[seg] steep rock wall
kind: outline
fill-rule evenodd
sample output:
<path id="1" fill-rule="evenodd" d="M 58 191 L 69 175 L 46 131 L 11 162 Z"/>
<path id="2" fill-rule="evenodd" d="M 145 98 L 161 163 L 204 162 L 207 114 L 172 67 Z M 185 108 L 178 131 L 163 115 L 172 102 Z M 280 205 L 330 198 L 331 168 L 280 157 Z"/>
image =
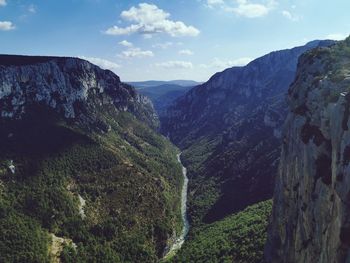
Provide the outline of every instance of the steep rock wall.
<path id="1" fill-rule="evenodd" d="M 0 116 L 10 118 L 19 118 L 25 113 L 28 106 L 35 104 L 41 104 L 49 107 L 62 114 L 67 118 L 71 119 L 76 118 L 81 114 L 85 115 L 80 117 L 89 117 L 83 113 L 86 108 L 88 100 L 94 100 L 94 104 L 105 105 L 112 104 L 118 111 L 129 111 L 152 126 L 156 126 L 158 121 L 153 109 L 152 103 L 145 97 L 136 93 L 136 91 L 130 86 L 121 82 L 118 76 L 112 72 L 107 70 L 103 70 L 87 61 L 76 58 L 52 57 L 38 57 L 22 56 L 0 55 Z"/>
<path id="2" fill-rule="evenodd" d="M 330 48 L 320 48 L 309 52 L 300 58 L 296 79 L 289 91 L 289 102 L 290 110 L 285 127 L 280 167 L 275 189 L 273 214 L 269 234 L 269 238 L 266 248 L 266 257 L 268 262 L 316 262 L 320 263 L 337 262 L 350 262 L 350 153 L 349 111 L 350 103 L 350 54 L 349 50 L 350 43 L 349 39 Z"/>

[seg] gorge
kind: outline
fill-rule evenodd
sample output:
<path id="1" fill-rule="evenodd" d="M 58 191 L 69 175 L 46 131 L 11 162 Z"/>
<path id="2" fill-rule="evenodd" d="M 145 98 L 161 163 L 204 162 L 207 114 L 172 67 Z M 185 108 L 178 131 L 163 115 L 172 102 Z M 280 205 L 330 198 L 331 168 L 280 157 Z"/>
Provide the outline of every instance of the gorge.
<path id="1" fill-rule="evenodd" d="M 326 41 L 313 41 L 304 46 L 273 52 L 255 60 L 244 67 L 234 67 L 214 75 L 209 81 L 190 89 L 173 101 L 167 109 L 161 108 L 160 121 L 149 98 L 140 94 L 131 86 L 121 82 L 118 76 L 81 59 L 65 57 L 0 56 L 0 228 L 2 235 L 0 239 L 0 261 L 9 262 L 17 256 L 19 262 L 63 262 L 162 262 L 237 262 L 262 263 L 264 247 L 266 262 L 347 262 L 349 250 L 348 232 L 348 206 L 349 184 L 347 180 L 349 152 L 348 140 L 350 40 L 342 42 Z M 272 207 L 273 195 L 273 210 L 269 228 L 268 223 Z M 288 94 L 288 105 L 285 99 L 284 94 Z M 167 134 L 176 147 L 167 138 Z"/>
<path id="2" fill-rule="evenodd" d="M 211 223 L 221 219 L 248 206 L 271 198 L 273 193 L 274 179 L 277 169 L 280 152 L 282 126 L 287 113 L 286 93 L 295 76 L 299 56 L 306 51 L 319 46 L 333 45 L 334 41 L 313 41 L 304 46 L 273 52 L 250 62 L 247 66 L 230 68 L 211 77 L 209 81 L 193 88 L 169 106 L 166 114 L 160 116 L 161 126 L 161 132 L 183 151 L 184 164 L 187 168 L 190 180 L 189 187 L 189 208 L 190 220 L 196 225 Z"/>
<path id="3" fill-rule="evenodd" d="M 0 0 L 0 263 L 350 263 L 350 73 L 349 0 L 330 1 L 304 0 L 151 0 L 69 0 L 51 1 L 29 0 Z"/>

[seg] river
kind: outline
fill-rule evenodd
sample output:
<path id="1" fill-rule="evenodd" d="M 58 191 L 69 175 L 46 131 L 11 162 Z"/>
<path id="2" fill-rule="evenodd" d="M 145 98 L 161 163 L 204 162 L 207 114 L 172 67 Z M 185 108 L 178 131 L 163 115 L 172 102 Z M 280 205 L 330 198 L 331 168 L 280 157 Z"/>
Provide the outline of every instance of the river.
<path id="1" fill-rule="evenodd" d="M 182 246 L 185 241 L 186 236 L 188 233 L 190 227 L 187 214 L 187 198 L 188 184 L 187 169 L 182 165 L 181 158 L 181 153 L 177 155 L 178 162 L 181 164 L 182 168 L 182 173 L 184 178 L 182 190 L 181 195 L 181 213 L 182 217 L 183 225 L 182 231 L 179 237 L 177 237 L 177 238 L 173 244 L 168 250 L 166 254 L 165 258 L 169 257 L 175 254 Z"/>

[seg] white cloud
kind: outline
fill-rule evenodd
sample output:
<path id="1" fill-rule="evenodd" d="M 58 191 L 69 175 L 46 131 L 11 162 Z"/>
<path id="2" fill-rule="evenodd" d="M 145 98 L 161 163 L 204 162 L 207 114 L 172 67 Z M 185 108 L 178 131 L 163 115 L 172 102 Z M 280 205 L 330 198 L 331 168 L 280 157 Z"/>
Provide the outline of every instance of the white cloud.
<path id="1" fill-rule="evenodd" d="M 6 6 L 7 4 L 6 0 L 0 0 L 0 6 Z"/>
<path id="2" fill-rule="evenodd" d="M 105 31 L 106 34 L 113 35 L 126 35 L 136 33 L 144 34 L 149 35 L 161 33 L 165 33 L 173 37 L 182 36 L 197 36 L 200 32 L 198 29 L 192 26 L 188 26 L 181 21 L 173 21 L 169 19 L 170 14 L 161 9 L 159 9 L 156 5 L 144 3 L 140 3 L 137 7 L 132 7 L 128 10 L 121 12 L 121 18 L 126 21 L 133 23 L 126 27 L 113 26 Z"/>
<path id="3" fill-rule="evenodd" d="M 326 39 L 337 40 L 343 40 L 349 36 L 347 34 L 337 33 L 333 33 L 335 34 L 330 34 L 326 36 Z"/>
<path id="4" fill-rule="evenodd" d="M 114 71 L 115 71 L 122 66 L 108 60 L 103 59 L 95 57 L 91 57 L 79 56 L 79 58 L 86 60 L 102 68 L 103 69 L 108 69 Z"/>
<path id="5" fill-rule="evenodd" d="M 222 0 L 207 0 L 206 3 L 207 7 L 212 8 L 215 6 L 219 5 L 223 5 L 225 2 Z"/>
<path id="6" fill-rule="evenodd" d="M 153 57 L 154 55 L 155 54 L 151 51 L 147 50 L 142 50 L 139 48 L 129 48 L 129 49 L 122 52 L 121 53 L 119 56 L 125 58 L 138 58 L 149 57 Z"/>
<path id="7" fill-rule="evenodd" d="M 264 4 L 260 3 L 251 3 L 250 1 L 246 0 L 236 0 L 237 6 L 235 7 L 225 7 L 226 12 L 227 11 L 232 12 L 240 16 L 243 16 L 249 18 L 254 18 L 261 17 L 266 15 L 273 9 L 276 4 L 274 0 L 271 0 Z"/>
<path id="8" fill-rule="evenodd" d="M 36 7 L 32 4 L 28 7 L 28 12 L 35 14 L 37 11 Z"/>
<path id="9" fill-rule="evenodd" d="M 14 30 L 15 28 L 15 27 L 12 22 L 8 21 L 0 21 L 0 31 L 7 31 Z"/>
<path id="10" fill-rule="evenodd" d="M 224 4 L 224 1 L 222 0 L 207 0 L 207 4 L 209 5 Z"/>
<path id="11" fill-rule="evenodd" d="M 131 47 L 134 45 L 132 43 L 126 40 L 122 40 L 124 41 L 119 41 L 121 42 L 117 43 L 125 47 Z"/>
<path id="12" fill-rule="evenodd" d="M 159 43 L 152 45 L 153 48 L 157 48 L 166 49 L 173 45 L 175 43 L 170 42 L 166 42 L 164 43 Z"/>
<path id="13" fill-rule="evenodd" d="M 266 16 L 277 4 L 276 0 L 233 0 L 229 1 L 221 0 L 205 0 L 205 6 L 211 8 L 218 7 L 224 11 L 233 13 L 239 16 L 250 18 L 254 18 Z"/>
<path id="14" fill-rule="evenodd" d="M 243 16 L 249 18 L 253 18 L 265 16 L 276 6 L 276 4 L 275 0 L 267 0 L 263 3 L 253 3 L 249 0 L 235 0 L 236 4 L 236 6 L 234 7 L 230 5 L 224 3 L 220 6 L 224 11 L 234 13 L 239 16 Z"/>
<path id="15" fill-rule="evenodd" d="M 295 15 L 294 15 L 290 12 L 286 10 L 283 10 L 282 13 L 283 16 L 292 21 L 299 21 L 299 17 Z"/>
<path id="16" fill-rule="evenodd" d="M 166 62 L 154 64 L 158 67 L 160 67 L 170 69 L 170 68 L 173 69 L 175 68 L 180 69 L 191 69 L 193 68 L 193 64 L 191 62 L 185 61 L 168 61 Z"/>
<path id="17" fill-rule="evenodd" d="M 289 11 L 285 10 L 283 10 L 282 13 L 283 16 L 291 20 L 292 20 L 293 16 L 292 15 Z"/>
<path id="18" fill-rule="evenodd" d="M 121 15 L 122 18 L 131 22 L 136 22 L 142 24 L 151 24 L 166 20 L 170 15 L 171 14 L 167 13 L 161 9 L 159 9 L 156 5 L 144 3 L 140 3 L 138 7 L 132 7 L 128 10 L 122 12 Z"/>
<path id="19" fill-rule="evenodd" d="M 114 26 L 106 30 L 105 33 L 109 35 L 126 35 L 131 34 L 137 32 L 140 28 L 140 26 L 138 25 L 133 25 L 123 28 L 121 28 L 117 26 Z"/>
<path id="20" fill-rule="evenodd" d="M 180 50 L 178 53 L 178 54 L 183 55 L 193 55 L 194 54 L 191 50 L 185 49 L 184 50 Z"/>
<path id="21" fill-rule="evenodd" d="M 221 69 L 221 70 L 235 66 L 244 66 L 253 60 L 250 58 L 244 57 L 234 60 L 222 60 L 218 58 L 214 58 L 209 64 L 201 64 L 200 67 L 205 68 L 212 68 Z"/>

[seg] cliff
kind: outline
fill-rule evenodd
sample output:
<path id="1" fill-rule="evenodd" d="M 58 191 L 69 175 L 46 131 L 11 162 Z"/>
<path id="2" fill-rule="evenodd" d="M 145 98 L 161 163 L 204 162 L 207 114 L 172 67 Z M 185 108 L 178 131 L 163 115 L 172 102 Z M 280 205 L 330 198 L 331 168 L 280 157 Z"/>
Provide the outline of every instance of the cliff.
<path id="1" fill-rule="evenodd" d="M 280 166 L 275 188 L 273 213 L 266 250 L 266 257 L 268 262 L 288 262 L 309 263 L 316 262 L 320 263 L 333 262 L 350 262 L 350 207 L 349 203 L 350 183 L 349 179 L 350 145 L 349 119 L 350 99 L 350 38 L 329 48 L 319 48 L 308 52 L 300 58 L 296 78 L 289 90 L 289 112 L 284 129 L 282 152 Z"/>
<path id="2" fill-rule="evenodd" d="M 121 82 L 118 76 L 81 59 L 72 58 L 12 56 L 2 55 L 0 61 L 0 262 L 156 262 L 162 257 L 165 249 L 173 236 L 177 236 L 182 230 L 180 199 L 182 183 L 182 173 L 176 157 L 177 149 L 162 136 L 156 133 L 157 120 L 152 105 L 148 99 L 140 95 L 130 86 Z"/>
<path id="3" fill-rule="evenodd" d="M 130 86 L 121 82 L 118 76 L 112 72 L 107 70 L 103 70 L 87 61 L 76 58 L 52 57 L 40 57 L 22 56 L 0 55 L 0 116 L 19 119 L 26 111 L 26 109 L 32 105 L 43 105 L 48 106 L 58 113 L 69 119 L 90 119 L 86 111 L 88 107 L 89 115 L 98 105 L 113 105 L 116 110 L 130 112 L 142 120 L 155 127 L 158 121 L 153 109 L 152 103 L 145 97 L 136 93 L 136 91 Z M 96 104 L 94 108 L 92 104 Z"/>
<path id="4" fill-rule="evenodd" d="M 161 131 L 183 150 L 185 165 L 189 168 L 190 184 L 190 211 L 192 220 L 198 222 L 203 221 L 209 223 L 222 218 L 251 204 L 271 198 L 273 191 L 273 180 L 277 170 L 277 166 L 280 153 L 281 135 L 281 128 L 287 113 L 287 104 L 285 100 L 285 94 L 295 75 L 298 58 L 304 52 L 315 47 L 331 45 L 333 41 L 313 41 L 304 46 L 273 52 L 255 60 L 244 67 L 234 67 L 216 74 L 207 82 L 194 88 L 178 99 L 169 107 L 165 116 L 161 116 Z"/>

